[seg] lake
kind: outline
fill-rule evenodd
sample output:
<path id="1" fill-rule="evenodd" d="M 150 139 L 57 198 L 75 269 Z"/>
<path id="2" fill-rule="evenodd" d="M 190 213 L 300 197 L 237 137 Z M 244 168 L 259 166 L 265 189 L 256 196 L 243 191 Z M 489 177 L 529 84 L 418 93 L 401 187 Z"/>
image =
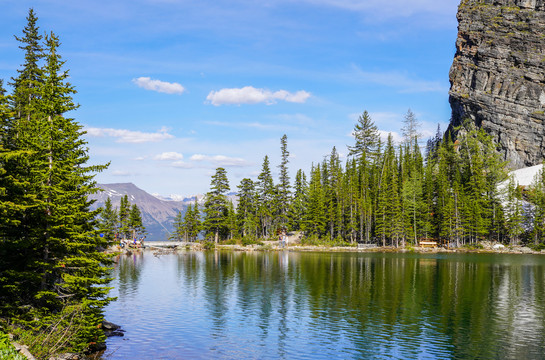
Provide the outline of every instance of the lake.
<path id="1" fill-rule="evenodd" d="M 362 358 L 385 359 L 432 358 L 451 359 L 545 359 L 545 255 L 477 254 L 343 253 L 189 251 L 157 256 L 151 251 L 119 256 L 113 272 L 113 295 L 119 298 L 106 308 L 106 319 L 120 325 L 126 332 L 124 337 L 108 338 L 105 359 L 351 359 Z"/>

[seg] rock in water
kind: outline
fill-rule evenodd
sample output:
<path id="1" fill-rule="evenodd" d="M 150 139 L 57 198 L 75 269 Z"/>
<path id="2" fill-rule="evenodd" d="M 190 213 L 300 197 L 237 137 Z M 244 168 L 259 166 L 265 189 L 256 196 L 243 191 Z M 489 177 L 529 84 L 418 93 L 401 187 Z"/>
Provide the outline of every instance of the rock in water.
<path id="1" fill-rule="evenodd" d="M 535 165 L 542 162 L 545 155 L 545 0 L 462 0 L 459 6 L 457 17 L 459 22 L 455 56 L 450 72 L 450 84 L 449 100 L 452 109 L 451 130 L 460 124 L 464 119 L 469 118 L 493 136 L 500 145 L 501 150 L 513 168 L 518 168 Z"/>

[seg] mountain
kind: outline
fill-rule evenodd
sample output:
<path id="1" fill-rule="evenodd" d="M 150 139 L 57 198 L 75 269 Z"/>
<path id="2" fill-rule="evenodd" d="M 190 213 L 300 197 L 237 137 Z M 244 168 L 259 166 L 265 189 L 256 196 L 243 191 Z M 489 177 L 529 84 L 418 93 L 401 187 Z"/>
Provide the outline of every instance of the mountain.
<path id="1" fill-rule="evenodd" d="M 452 115 L 450 130 L 456 132 L 455 128 L 468 118 L 494 137 L 499 144 L 502 152 L 513 168 L 521 168 L 539 164 L 545 156 L 545 0 L 462 0 L 458 9 L 457 19 L 459 23 L 455 54 L 449 77 L 451 85 L 449 93 Z"/>
<path id="2" fill-rule="evenodd" d="M 160 199 L 148 193 L 131 183 L 117 183 L 113 184 L 97 184 L 103 191 L 88 197 L 97 200 L 93 206 L 94 209 L 104 205 L 106 198 L 110 197 L 113 207 L 119 207 L 120 199 L 127 194 L 130 203 L 138 206 L 142 214 L 143 223 L 148 233 L 147 238 L 151 240 L 166 240 L 173 230 L 173 219 L 180 210 L 183 214 L 187 208 L 187 203 L 194 201 L 191 198 L 186 201 L 177 201 Z"/>

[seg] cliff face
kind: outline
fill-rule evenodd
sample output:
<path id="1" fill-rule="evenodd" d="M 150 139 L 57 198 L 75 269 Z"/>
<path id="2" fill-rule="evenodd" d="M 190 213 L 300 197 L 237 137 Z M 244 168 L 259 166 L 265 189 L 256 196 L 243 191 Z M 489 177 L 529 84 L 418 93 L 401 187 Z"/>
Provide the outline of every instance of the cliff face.
<path id="1" fill-rule="evenodd" d="M 462 120 L 469 118 L 492 135 L 500 145 L 506 158 L 514 168 L 534 165 L 542 162 L 545 157 L 545 0 L 462 0 L 457 15 L 459 23 L 455 57 L 450 72 L 451 89 L 449 93 L 452 112 L 451 128 L 460 124 Z"/>

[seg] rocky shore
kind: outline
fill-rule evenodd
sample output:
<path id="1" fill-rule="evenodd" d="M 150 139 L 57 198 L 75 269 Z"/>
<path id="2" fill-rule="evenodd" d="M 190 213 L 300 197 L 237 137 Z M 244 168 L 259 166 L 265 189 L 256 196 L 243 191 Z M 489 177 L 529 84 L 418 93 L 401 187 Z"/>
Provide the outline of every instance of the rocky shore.
<path id="1" fill-rule="evenodd" d="M 536 251 L 527 246 L 515 245 L 506 246 L 502 244 L 485 241 L 472 246 L 465 246 L 457 248 L 448 248 L 440 246 L 432 247 L 425 247 L 409 245 L 402 247 L 396 247 L 388 246 L 384 247 L 371 244 L 357 244 L 351 246 L 308 245 L 297 242 L 288 243 L 288 246 L 280 246 L 278 241 L 262 241 L 261 244 L 242 245 L 238 244 L 219 244 L 215 245 L 215 250 L 236 251 L 266 251 L 321 252 L 392 252 L 407 253 L 411 252 L 416 253 L 499 253 L 522 254 L 541 254 L 545 255 L 545 250 Z M 196 251 L 203 251 L 209 249 L 202 243 L 197 242 L 190 245 L 174 246 L 167 248 L 159 249 L 155 247 L 136 250 L 135 249 L 123 250 L 124 252 L 129 254 L 135 251 L 152 251 L 157 255 L 162 255 L 175 252 L 191 250 Z"/>

